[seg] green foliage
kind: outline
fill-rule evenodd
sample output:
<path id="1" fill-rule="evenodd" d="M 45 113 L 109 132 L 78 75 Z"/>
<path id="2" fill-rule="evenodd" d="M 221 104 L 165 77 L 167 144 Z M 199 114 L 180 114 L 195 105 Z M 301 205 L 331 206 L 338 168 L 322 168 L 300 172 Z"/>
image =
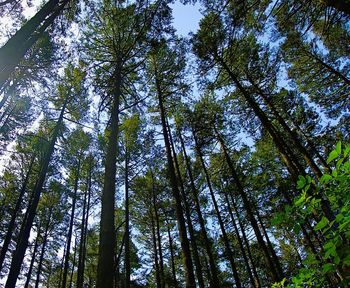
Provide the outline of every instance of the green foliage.
<path id="1" fill-rule="evenodd" d="M 303 267 L 292 277 L 287 282 L 285 279 L 279 283 L 275 283 L 273 287 L 332 287 L 332 282 L 336 278 L 342 280 L 343 284 L 349 283 L 350 278 L 348 272 L 350 265 L 350 251 L 349 247 L 350 231 L 350 168 L 349 153 L 350 149 L 350 145 L 344 145 L 339 141 L 335 148 L 329 155 L 327 162 L 333 166 L 332 174 L 325 174 L 318 180 L 313 179 L 309 176 L 300 176 L 296 187 L 302 191 L 294 200 L 293 206 L 286 205 L 283 212 L 278 213 L 274 219 L 273 224 L 278 225 L 282 223 L 286 223 L 292 214 L 297 215 L 298 224 L 301 225 L 308 219 L 312 218 L 313 215 L 317 215 L 317 222 L 314 223 L 313 228 L 314 232 L 322 234 L 325 240 L 316 255 L 309 250 L 303 261 Z M 329 201 L 334 215 L 334 219 L 329 219 L 323 213 L 321 207 L 321 197 Z M 288 285 L 285 286 L 286 281 Z"/>

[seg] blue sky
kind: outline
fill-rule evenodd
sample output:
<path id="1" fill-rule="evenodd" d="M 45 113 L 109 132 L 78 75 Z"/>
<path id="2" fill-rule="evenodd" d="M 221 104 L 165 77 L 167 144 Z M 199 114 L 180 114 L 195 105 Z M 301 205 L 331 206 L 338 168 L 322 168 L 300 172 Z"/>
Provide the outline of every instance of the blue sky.
<path id="1" fill-rule="evenodd" d="M 187 4 L 189 5 L 184 5 L 177 1 L 176 0 L 175 4 L 170 5 L 173 10 L 173 18 L 174 16 L 173 24 L 179 35 L 183 36 L 187 36 L 189 32 L 196 32 L 199 26 L 199 20 L 200 20 L 202 16 L 199 11 L 200 6 L 199 4 L 193 5 Z"/>

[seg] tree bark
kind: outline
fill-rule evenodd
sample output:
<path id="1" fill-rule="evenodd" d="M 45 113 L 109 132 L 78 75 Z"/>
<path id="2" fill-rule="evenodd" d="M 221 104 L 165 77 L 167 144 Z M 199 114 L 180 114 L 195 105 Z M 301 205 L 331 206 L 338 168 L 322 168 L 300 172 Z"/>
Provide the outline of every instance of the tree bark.
<path id="1" fill-rule="evenodd" d="M 39 174 L 37 181 L 33 190 L 33 199 L 31 204 L 28 208 L 27 218 L 24 224 L 23 229 L 20 233 L 19 237 L 19 241 L 13 256 L 10 269 L 5 287 L 6 288 L 15 288 L 16 284 L 27 247 L 31 229 L 41 194 L 44 182 L 45 182 L 47 172 L 51 157 L 54 151 L 54 147 L 63 122 L 63 118 L 66 106 L 68 102 L 68 96 L 64 102 L 63 106 L 62 106 L 59 118 L 53 132 L 53 134 L 44 158 Z"/>
<path id="2" fill-rule="evenodd" d="M 232 269 L 234 280 L 235 278 L 236 287 L 242 287 L 241 281 L 238 272 L 236 263 L 235 263 L 233 254 L 223 221 L 221 215 L 216 199 L 214 193 L 208 171 L 207 170 L 206 165 L 204 161 L 202 152 L 197 139 L 196 132 L 192 129 L 193 136 L 195 141 L 195 147 L 196 151 L 201 163 L 202 169 L 204 173 L 210 194 L 214 207 L 217 217 L 222 235 L 225 247 L 225 250 Z"/>
<path id="3" fill-rule="evenodd" d="M 29 177 L 32 171 L 32 168 L 35 158 L 36 157 L 32 156 L 27 173 L 21 188 L 19 195 L 17 199 L 16 204 L 9 223 L 3 244 L 1 249 L 0 256 L 0 270 L 2 270 L 4 260 L 10 244 L 14 230 L 15 226 L 16 219 L 22 204 L 23 199 L 26 189 L 27 191 L 27 186 L 29 179 Z"/>
<path id="4" fill-rule="evenodd" d="M 231 220 L 238 242 L 243 258 L 246 268 L 252 287 L 256 287 L 255 279 L 254 279 L 251 268 L 250 267 L 247 255 L 245 251 L 243 243 L 237 226 L 236 221 L 233 214 L 227 193 L 225 192 L 223 192 L 227 206 L 227 209 L 229 213 Z"/>
<path id="5" fill-rule="evenodd" d="M 37 229 L 37 235 L 36 237 L 34 246 L 33 251 L 31 258 L 30 265 L 27 274 L 26 281 L 24 287 L 27 288 L 28 288 L 31 280 L 31 276 L 34 265 L 36 253 L 39 245 L 40 228 L 40 223 Z"/>
<path id="6" fill-rule="evenodd" d="M 276 282 L 281 281 L 284 277 L 283 271 L 279 269 L 280 265 L 275 265 L 274 261 L 271 259 L 268 248 L 265 243 L 257 222 L 254 216 L 253 210 L 250 202 L 244 190 L 235 168 L 232 162 L 230 155 L 229 155 L 223 139 L 220 134 L 216 130 L 216 135 L 221 147 L 232 176 L 235 182 L 238 191 L 243 201 L 244 207 L 247 213 L 248 218 L 252 226 L 256 236 L 258 242 L 260 247 L 263 251 L 266 264 L 271 270 L 272 281 Z"/>
<path id="7" fill-rule="evenodd" d="M 101 202 L 100 240 L 98 261 L 97 282 L 97 288 L 113 288 L 115 265 L 114 257 L 115 253 L 115 245 L 116 239 L 114 217 L 115 210 L 116 168 L 116 163 L 118 142 L 119 126 L 119 106 L 121 94 L 122 78 L 120 66 L 118 63 L 115 73 L 115 82 L 113 99 L 111 113 L 110 124 L 109 128 L 110 132 L 108 139 L 107 152 L 105 160 L 105 171 L 103 188 Z"/>
<path id="8" fill-rule="evenodd" d="M 41 249 L 39 261 L 37 271 L 35 286 L 35 288 L 37 288 L 39 287 L 41 271 L 42 269 L 42 265 L 45 253 L 46 246 L 48 241 L 49 227 L 50 229 L 51 220 L 53 207 L 50 207 L 49 212 L 48 219 L 45 228 L 45 230 L 42 243 L 42 249 Z"/>
<path id="9" fill-rule="evenodd" d="M 65 258 L 63 274 L 62 283 L 62 288 L 66 288 L 67 279 L 68 275 L 69 264 L 70 250 L 72 235 L 74 223 L 75 210 L 77 197 L 79 179 L 80 177 L 81 155 L 78 157 L 77 170 L 75 171 L 74 190 L 72 200 L 72 207 L 70 219 L 69 228 L 67 236 L 67 244 Z"/>
<path id="10" fill-rule="evenodd" d="M 129 181 L 128 177 L 129 167 L 128 168 L 129 162 L 128 147 L 128 143 L 126 143 L 125 148 L 125 288 L 130 288 L 130 276 L 131 272 L 130 259 L 130 240 L 129 209 Z"/>
<path id="11" fill-rule="evenodd" d="M 257 287 L 261 287 L 259 276 L 257 272 L 255 263 L 253 259 L 254 259 L 252 255 L 249 242 L 247 236 L 246 237 L 245 227 L 244 227 L 240 217 L 240 214 L 237 207 L 232 194 L 230 196 L 232 204 L 233 207 L 236 215 L 242 235 L 245 245 L 247 252 L 251 265 L 255 281 L 256 284 L 254 285 Z"/>
<path id="12" fill-rule="evenodd" d="M 173 161 L 171 153 L 169 138 L 166 125 L 166 119 L 164 106 L 163 101 L 163 94 L 160 85 L 159 80 L 159 76 L 157 70 L 156 64 L 154 62 L 155 68 L 155 77 L 157 93 L 158 101 L 160 112 L 162 126 L 162 130 L 166 149 L 167 158 L 169 175 L 172 191 L 173 196 L 175 201 L 175 208 L 178 227 L 183 258 L 184 265 L 185 269 L 186 287 L 189 288 L 195 288 L 196 286 L 191 255 L 189 243 L 187 236 L 185 220 L 183 214 L 183 210 L 181 204 L 181 197 L 177 182 L 175 170 L 173 165 Z"/>
<path id="13" fill-rule="evenodd" d="M 155 220 L 156 238 L 157 243 L 158 247 L 159 257 L 159 267 L 160 281 L 160 285 L 162 288 L 165 287 L 164 266 L 163 256 L 162 249 L 161 240 L 160 225 L 160 221 L 157 204 L 156 197 L 155 184 L 153 171 L 151 169 L 152 185 L 152 201 Z"/>
<path id="14" fill-rule="evenodd" d="M 79 254 L 78 264 L 77 279 L 77 288 L 83 288 L 84 282 L 85 261 L 86 255 L 86 246 L 88 226 L 88 222 L 90 206 L 91 191 L 92 177 L 92 156 L 89 156 L 89 169 L 87 179 L 87 190 L 84 196 L 84 204 L 83 213 L 82 228 L 80 241 Z M 87 197 L 87 203 L 86 200 L 86 195 Z"/>
<path id="15" fill-rule="evenodd" d="M 195 205 L 195 208 L 197 213 L 202 235 L 204 239 L 204 243 L 207 255 L 209 259 L 210 275 L 210 287 L 216 287 L 220 282 L 218 276 L 218 271 L 216 263 L 214 257 L 214 250 L 212 245 L 210 241 L 206 230 L 205 223 L 201 210 L 200 205 L 198 194 L 198 190 L 196 188 L 193 176 L 189 157 L 187 155 L 186 149 L 184 143 L 181 133 L 181 131 L 178 131 L 178 134 L 180 141 L 185 160 L 186 167 L 190 181 L 190 184 Z"/>
<path id="16" fill-rule="evenodd" d="M 198 282 L 199 287 L 203 288 L 205 287 L 204 283 L 202 266 L 200 260 L 198 251 L 199 251 L 195 234 L 195 231 L 192 222 L 190 209 L 189 204 L 187 199 L 181 174 L 173 141 L 171 131 L 167 120 L 168 133 L 174 160 L 175 168 L 177 174 L 177 178 L 180 188 L 183 200 L 185 213 L 187 221 L 190 238 L 190 242 L 192 249 L 193 258 L 196 269 L 196 274 Z"/>
<path id="17" fill-rule="evenodd" d="M 62 13 L 63 9 L 70 0 L 64 0 L 60 5 L 59 0 L 49 0 L 40 10 L 17 31 L 14 36 L 11 37 L 4 46 L 0 48 L 0 90 L 13 72 L 26 53 L 36 42 L 47 28 L 51 25 L 58 15 Z"/>
<path id="18" fill-rule="evenodd" d="M 175 260 L 173 248 L 173 240 L 170 231 L 170 226 L 168 221 L 166 218 L 167 226 L 167 231 L 169 242 L 169 247 L 171 259 L 171 267 L 172 275 L 174 283 L 174 287 L 177 288 L 178 288 L 178 284 L 176 276 L 175 264 Z"/>

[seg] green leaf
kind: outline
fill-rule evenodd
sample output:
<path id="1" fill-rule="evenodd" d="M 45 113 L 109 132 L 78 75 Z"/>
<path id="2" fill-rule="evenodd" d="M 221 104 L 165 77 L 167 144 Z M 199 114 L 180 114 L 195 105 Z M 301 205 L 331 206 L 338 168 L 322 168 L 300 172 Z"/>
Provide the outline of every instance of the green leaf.
<path id="1" fill-rule="evenodd" d="M 336 215 L 336 221 L 339 222 L 344 218 L 344 215 L 341 213 L 340 213 Z"/>
<path id="2" fill-rule="evenodd" d="M 335 150 L 333 150 L 330 154 L 327 160 L 327 163 L 329 163 L 335 159 L 339 156 L 339 153 Z"/>
<path id="3" fill-rule="evenodd" d="M 321 220 L 319 222 L 314 228 L 315 232 L 316 231 L 323 229 L 328 224 L 328 220 L 324 215 Z"/>
<path id="4" fill-rule="evenodd" d="M 332 176 L 328 174 L 323 174 L 323 175 L 320 179 L 320 183 L 323 184 L 327 184 L 332 178 Z"/>
<path id="5" fill-rule="evenodd" d="M 335 179 L 338 175 L 338 174 L 337 170 L 333 170 L 332 173 L 332 175 Z"/>
<path id="6" fill-rule="evenodd" d="M 350 254 L 348 254 L 343 260 L 344 265 L 349 266 L 350 266 Z"/>
<path id="7" fill-rule="evenodd" d="M 344 159 L 345 158 L 342 158 L 338 160 L 336 164 L 336 169 L 339 170 L 342 163 L 343 163 Z"/>
<path id="8" fill-rule="evenodd" d="M 345 228 L 349 223 L 350 225 L 350 221 L 347 221 L 345 222 L 340 225 L 339 226 L 339 231 L 342 232 L 342 231 L 346 229 Z"/>
<path id="9" fill-rule="evenodd" d="M 334 258 L 334 263 L 337 265 L 339 265 L 340 261 L 340 258 L 337 254 Z"/>
<path id="10" fill-rule="evenodd" d="M 342 144 L 341 146 L 341 141 L 339 141 L 336 145 L 336 149 L 335 149 L 337 152 L 339 156 L 341 154 L 341 150 Z"/>
<path id="11" fill-rule="evenodd" d="M 322 268 L 322 273 L 326 273 L 332 270 L 333 268 L 333 264 L 329 263 L 327 263 L 323 265 Z"/>
<path id="12" fill-rule="evenodd" d="M 305 202 L 305 198 L 306 194 L 304 191 L 299 198 L 299 200 L 298 198 L 295 202 L 295 206 L 299 206 Z"/>
<path id="13" fill-rule="evenodd" d="M 350 150 L 350 145 L 347 145 L 344 150 L 343 152 L 344 158 L 349 154 Z"/>
<path id="14" fill-rule="evenodd" d="M 304 176 L 299 176 L 297 183 L 297 189 L 302 189 L 306 184 L 306 180 Z"/>

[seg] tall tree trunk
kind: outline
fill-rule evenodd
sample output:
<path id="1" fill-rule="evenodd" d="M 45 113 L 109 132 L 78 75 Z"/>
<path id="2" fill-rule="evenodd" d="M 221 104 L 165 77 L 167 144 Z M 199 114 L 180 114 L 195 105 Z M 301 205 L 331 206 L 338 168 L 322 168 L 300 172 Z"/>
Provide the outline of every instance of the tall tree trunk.
<path id="1" fill-rule="evenodd" d="M 227 209 L 229 213 L 231 220 L 238 242 L 243 258 L 250 281 L 252 285 L 252 287 L 256 287 L 255 279 L 254 279 L 251 268 L 249 264 L 248 258 L 238 229 L 236 222 L 236 220 L 233 214 L 227 193 L 225 192 L 223 192 L 227 206 Z"/>
<path id="2" fill-rule="evenodd" d="M 30 162 L 28 170 L 17 199 L 15 207 L 11 216 L 11 217 L 7 230 L 0 254 L 0 271 L 2 270 L 3 264 L 9 245 L 11 241 L 15 226 L 16 219 L 22 204 L 23 199 L 26 189 L 27 191 L 27 186 L 29 179 L 29 177 L 32 171 L 32 167 L 35 159 L 35 156 L 33 155 Z"/>
<path id="3" fill-rule="evenodd" d="M 263 110 L 259 106 L 255 100 L 243 86 L 235 74 L 231 70 L 226 63 L 223 58 L 216 53 L 214 53 L 214 57 L 217 62 L 221 65 L 228 74 L 233 82 L 239 90 L 243 95 L 249 105 L 253 110 L 256 116 L 258 117 L 265 128 L 270 134 L 286 165 L 294 181 L 295 181 L 299 175 L 305 175 L 305 171 L 303 167 L 300 163 L 298 159 L 290 148 L 272 124 Z M 335 216 L 333 212 L 329 201 L 326 196 L 321 194 L 322 195 L 316 195 L 321 201 L 321 207 L 323 212 L 330 222 L 334 220 Z"/>
<path id="4" fill-rule="evenodd" d="M 158 248 L 159 256 L 159 260 L 160 284 L 162 288 L 165 287 L 164 263 L 163 259 L 163 255 L 161 241 L 160 225 L 160 221 L 157 204 L 156 197 L 155 184 L 153 171 L 151 169 L 152 183 L 152 198 L 154 214 L 156 226 L 156 236 Z"/>
<path id="5" fill-rule="evenodd" d="M 238 89 L 243 95 L 249 105 L 253 110 L 255 114 L 259 119 L 264 127 L 270 134 L 276 146 L 292 177 L 296 180 L 298 175 L 302 175 L 305 173 L 302 166 L 289 148 L 284 141 L 280 136 L 264 112 L 249 93 L 242 85 L 234 73 L 233 73 L 224 60 L 224 59 L 217 54 L 215 54 L 215 58 L 218 63 L 222 66 Z"/>
<path id="6" fill-rule="evenodd" d="M 255 279 L 256 287 L 261 287 L 260 280 L 257 272 L 256 267 L 253 256 L 251 251 L 249 242 L 245 231 L 245 227 L 244 227 L 240 217 L 240 213 L 239 212 L 232 194 L 230 196 L 232 204 L 233 207 L 236 215 L 242 235 L 243 239 L 251 265 L 253 273 Z"/>
<path id="7" fill-rule="evenodd" d="M 166 217 L 167 231 L 169 242 L 169 247 L 171 259 L 171 268 L 174 285 L 175 288 L 178 288 L 178 284 L 176 276 L 175 264 L 175 260 L 173 248 L 173 240 L 170 231 L 170 225 L 168 220 Z"/>
<path id="8" fill-rule="evenodd" d="M 252 85 L 254 86 L 258 93 L 265 103 L 270 109 L 272 113 L 278 122 L 284 130 L 289 136 L 294 146 L 299 152 L 302 155 L 306 162 L 315 174 L 316 176 L 320 178 L 323 174 L 318 166 L 314 161 L 311 155 L 292 131 L 284 119 L 277 110 L 273 103 L 268 98 L 262 90 L 254 81 L 248 74 L 247 76 Z"/>
<path id="9" fill-rule="evenodd" d="M 254 216 L 253 209 L 249 200 L 244 190 L 234 166 L 230 156 L 228 152 L 223 139 L 220 134 L 216 131 L 217 138 L 224 154 L 224 156 L 236 185 L 238 191 L 243 201 L 244 207 L 247 213 L 248 218 L 252 226 L 256 236 L 258 242 L 260 247 L 263 251 L 267 267 L 271 270 L 271 274 L 273 282 L 281 281 L 284 276 L 283 271 L 279 270 L 280 265 L 275 265 L 274 261 L 271 259 L 268 248 L 265 243 L 257 222 Z"/>
<path id="10" fill-rule="evenodd" d="M 77 288 L 83 288 L 84 282 L 85 261 L 86 257 L 86 246 L 87 238 L 88 226 L 88 222 L 90 207 L 91 190 L 92 180 L 92 159 L 90 155 L 89 164 L 89 170 L 87 178 L 87 190 L 85 196 L 87 195 L 86 212 L 83 216 L 84 221 L 83 222 L 82 232 L 80 246 L 78 266 L 77 277 Z M 85 205 L 85 201 L 84 199 L 84 203 Z"/>
<path id="11" fill-rule="evenodd" d="M 187 219 L 188 227 L 191 243 L 194 262 L 196 269 L 196 274 L 199 286 L 199 287 L 203 288 L 205 287 L 204 283 L 202 266 L 200 260 L 198 251 L 199 251 L 195 234 L 195 231 L 192 222 L 190 209 L 183 183 L 179 166 L 175 149 L 173 141 L 171 131 L 167 120 L 167 125 L 169 134 L 169 138 L 172 150 L 174 162 L 177 174 L 177 178 L 179 183 L 180 189 L 182 196 L 185 210 L 185 214 Z"/>
<path id="12" fill-rule="evenodd" d="M 121 94 L 122 77 L 120 65 L 117 65 L 115 76 L 115 82 L 114 91 L 109 129 L 110 133 L 108 138 L 107 151 L 105 162 L 105 171 L 101 202 L 100 240 L 98 260 L 97 283 L 97 288 L 113 288 L 115 265 L 115 242 L 116 237 L 115 232 L 114 214 L 115 212 L 116 164 L 119 128 L 119 106 Z"/>
<path id="13" fill-rule="evenodd" d="M 36 257 L 37 251 L 39 245 L 40 231 L 41 227 L 40 223 L 37 229 L 37 235 L 35 240 L 35 244 L 34 245 L 32 254 L 29 268 L 27 274 L 26 281 L 24 286 L 25 288 L 29 288 L 29 286 L 31 279 L 32 272 L 34 265 Z"/>
<path id="14" fill-rule="evenodd" d="M 130 240 L 129 209 L 129 181 L 128 177 L 129 167 L 128 168 L 129 162 L 129 157 L 128 153 L 129 153 L 127 145 L 125 145 L 125 288 L 130 288 L 130 276 L 131 272 L 130 259 Z"/>
<path id="15" fill-rule="evenodd" d="M 227 256 L 230 263 L 233 274 L 234 280 L 235 278 L 236 287 L 242 287 L 237 268 L 237 266 L 234 260 L 234 256 L 231 248 L 229 239 L 227 235 L 223 220 L 215 197 L 208 171 L 206 165 L 204 161 L 202 152 L 197 139 L 196 133 L 193 129 L 192 131 L 195 142 L 195 148 L 198 156 L 200 160 L 201 164 L 210 194 L 214 207 L 219 224 L 223 239 Z"/>
<path id="16" fill-rule="evenodd" d="M 163 93 L 160 86 L 159 80 L 159 76 L 157 71 L 156 62 L 155 65 L 155 77 L 158 100 L 158 104 L 159 106 L 162 126 L 162 130 L 166 149 L 168 166 L 169 174 L 170 181 L 172 189 L 172 193 L 175 201 L 175 208 L 178 227 L 183 258 L 184 265 L 185 269 L 186 285 L 187 288 L 195 288 L 196 286 L 191 255 L 189 243 L 187 236 L 185 220 L 183 215 L 183 211 L 181 203 L 181 197 L 177 182 L 175 170 L 173 165 L 173 161 L 171 153 L 171 149 L 166 124 L 166 118 L 164 106 L 163 101 Z"/>
<path id="17" fill-rule="evenodd" d="M 162 288 L 161 283 L 161 278 L 159 266 L 158 253 L 156 234 L 155 221 L 153 214 L 153 211 L 150 211 L 151 219 L 152 237 L 153 246 L 154 254 L 154 260 L 156 276 L 156 284 L 157 288 Z"/>
<path id="18" fill-rule="evenodd" d="M 41 249 L 39 261 L 37 271 L 35 286 L 35 288 L 37 288 L 39 287 L 41 271 L 42 269 L 42 265 L 45 253 L 46 246 L 48 241 L 49 228 L 50 228 L 52 213 L 53 207 L 50 207 L 47 222 L 45 228 L 45 230 L 42 242 L 42 249 Z"/>
<path id="19" fill-rule="evenodd" d="M 212 244 L 211 244 L 206 230 L 205 223 L 201 210 L 200 205 L 198 194 L 198 190 L 196 188 L 193 176 L 189 157 L 187 155 L 186 149 L 184 143 L 181 133 L 181 131 L 178 131 L 178 135 L 181 143 L 182 151 L 184 155 L 187 172 L 190 180 L 190 184 L 195 205 L 195 208 L 197 213 L 202 235 L 204 239 L 204 245 L 209 259 L 210 275 L 210 282 L 211 280 L 210 287 L 216 287 L 220 282 L 218 276 L 218 272 L 216 263 L 213 255 L 214 251 Z"/>
<path id="20" fill-rule="evenodd" d="M 42 163 L 37 181 L 33 190 L 33 199 L 31 204 L 28 208 L 27 218 L 21 231 L 19 237 L 19 241 L 13 256 L 10 269 L 5 287 L 6 288 L 15 288 L 16 284 L 27 247 L 31 229 L 41 194 L 43 186 L 46 176 L 51 157 L 54 151 L 54 147 L 63 122 L 63 118 L 66 106 L 68 102 L 68 96 L 64 102 L 63 106 L 62 106 L 59 118 L 53 132 L 53 134 Z"/>
<path id="21" fill-rule="evenodd" d="M 73 258 L 73 263 L 70 275 L 69 288 L 72 288 L 73 282 L 73 276 L 75 268 L 76 262 L 77 246 L 77 236 L 75 239 L 74 251 Z"/>
<path id="22" fill-rule="evenodd" d="M 269 249 L 274 262 L 276 266 L 279 271 L 282 271 L 282 268 L 278 257 L 271 242 L 270 238 L 265 228 L 265 226 L 260 216 L 260 214 L 258 209 L 256 206 L 255 210 L 261 229 L 262 230 L 264 235 Z"/>
<path id="23" fill-rule="evenodd" d="M 75 172 L 74 186 L 74 190 L 72 200 L 72 207 L 70 219 L 69 228 L 67 236 L 67 244 L 65 258 L 63 274 L 62 283 L 62 288 L 66 288 L 67 279 L 68 275 L 69 264 L 70 252 L 71 242 L 74 223 L 75 210 L 78 193 L 78 185 L 80 176 L 80 172 L 81 160 L 82 155 L 79 155 L 77 166 L 77 170 Z"/>
<path id="24" fill-rule="evenodd" d="M 64 0 L 60 5 L 59 0 L 49 0 L 40 10 L 15 33 L 15 35 L 10 38 L 4 46 L 0 48 L 0 89 L 1 89 L 9 77 L 14 71 L 28 50 L 33 46 L 43 33 L 53 22 L 57 16 L 61 14 L 65 6 L 70 0 Z"/>

